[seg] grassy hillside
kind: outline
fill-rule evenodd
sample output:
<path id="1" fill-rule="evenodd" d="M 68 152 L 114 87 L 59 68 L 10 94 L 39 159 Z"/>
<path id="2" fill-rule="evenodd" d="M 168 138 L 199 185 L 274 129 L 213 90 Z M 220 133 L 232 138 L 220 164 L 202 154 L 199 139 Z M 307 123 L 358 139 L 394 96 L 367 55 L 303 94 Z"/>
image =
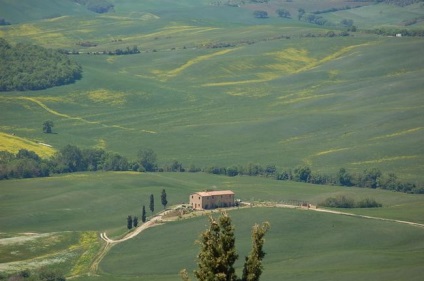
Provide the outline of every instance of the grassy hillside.
<path id="1" fill-rule="evenodd" d="M 148 209 L 150 194 L 154 194 L 157 200 L 155 210 L 160 212 L 161 208 L 159 197 L 163 188 L 167 191 L 169 204 L 173 205 L 188 201 L 188 195 L 193 192 L 209 188 L 230 189 L 237 193 L 237 197 L 245 201 L 276 201 L 293 200 L 308 201 L 316 204 L 328 197 L 334 197 L 341 194 L 358 200 L 370 197 L 383 204 L 384 208 L 377 211 L 370 209 L 363 211 L 356 209 L 351 211 L 371 215 L 377 213 L 382 217 L 412 221 L 420 223 L 424 222 L 421 216 L 423 205 L 421 195 L 412 195 L 378 190 L 322 186 L 273 180 L 255 177 L 235 177 L 217 176 L 200 173 L 105 173 L 81 173 L 49 178 L 1 181 L 0 185 L 2 197 L 0 223 L 5 229 L 21 232 L 83 231 L 88 230 L 102 231 L 120 228 L 125 229 L 127 215 L 141 215 L 142 204 Z M 26 210 L 21 210 L 24 205 Z"/>
<path id="2" fill-rule="evenodd" d="M 342 194 L 357 199 L 371 197 L 384 204 L 381 209 L 347 210 L 351 212 L 424 223 L 422 213 L 424 208 L 422 195 L 411 195 L 377 190 L 345 188 L 281 182 L 263 178 L 237 177 L 232 178 L 202 174 L 174 173 L 82 173 L 65 176 L 39 179 L 0 181 L 0 223 L 2 230 L 0 237 L 1 269 L 6 270 L 37 267 L 47 261 L 63 268 L 68 276 L 82 274 L 77 280 L 131 280 L 135 278 L 147 278 L 151 280 L 176 280 L 178 271 L 184 267 L 192 270 L 198 247 L 194 243 L 199 233 L 206 227 L 206 217 L 200 217 L 168 224 L 150 229 L 133 239 L 113 247 L 99 266 L 99 277 L 85 277 L 100 245 L 97 241 L 98 232 L 106 231 L 110 237 L 126 232 L 126 217 L 131 214 L 141 216 L 142 205 L 148 205 L 150 193 L 155 195 L 155 212 L 162 210 L 159 198 L 162 189 L 166 189 L 169 205 L 187 202 L 190 192 L 211 188 L 234 190 L 237 197 L 245 201 L 277 201 L 300 200 L 319 202 L 328 197 Z M 237 232 L 237 247 L 241 256 L 247 255 L 250 242 L 250 226 L 268 219 L 273 227 L 267 237 L 264 280 L 274 280 L 280 275 L 289 280 L 305 280 L 314 276 L 319 279 L 338 279 L 343 274 L 350 280 L 371 275 L 377 280 L 397 280 L 400 275 L 413 280 L 422 273 L 422 229 L 402 224 L 320 213 L 311 211 L 270 208 L 253 208 L 231 212 Z"/>
<path id="3" fill-rule="evenodd" d="M 363 221 L 342 217 L 289 210 L 260 209 L 256 210 L 251 209 L 231 212 L 236 231 L 236 246 L 241 257 L 236 270 L 240 275 L 243 257 L 249 253 L 250 243 L 249 229 L 253 224 L 269 221 L 272 227 L 266 237 L 265 250 L 267 254 L 264 260 L 264 273 L 260 280 L 309 280 L 313 278 L 320 280 L 355 280 L 371 277 L 375 280 L 396 280 L 407 276 L 413 280 L 419 280 L 418 276 L 422 273 L 420 253 L 423 246 L 422 229 L 406 229 L 402 226 L 394 226 L 386 223 Z M 178 280 L 178 273 L 181 268 L 187 268 L 190 272 L 196 267 L 195 260 L 199 248 L 194 242 L 207 223 L 207 218 L 185 221 L 154 228 L 127 243 L 116 246 L 99 266 L 109 280 L 114 280 L 114 275 L 123 276 L 127 280 L 134 276 L 138 276 L 152 280 Z M 81 280 L 96 280 L 95 278 Z"/>

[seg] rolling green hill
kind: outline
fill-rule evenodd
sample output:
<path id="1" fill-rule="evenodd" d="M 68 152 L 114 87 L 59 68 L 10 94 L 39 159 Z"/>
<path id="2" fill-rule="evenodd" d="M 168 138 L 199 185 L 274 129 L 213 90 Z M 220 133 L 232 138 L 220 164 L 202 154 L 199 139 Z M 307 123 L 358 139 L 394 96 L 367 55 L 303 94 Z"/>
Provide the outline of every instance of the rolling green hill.
<path id="1" fill-rule="evenodd" d="M 106 14 L 79 13 L 63 8 L 63 16 L 46 20 L 38 20 L 2 27 L 0 35 L 13 42 L 28 41 L 47 46 L 79 51 L 84 54 L 72 57 L 84 67 L 83 79 L 74 85 L 33 92 L 5 93 L 0 96 L 2 132 L 52 145 L 58 149 L 69 143 L 81 146 L 100 147 L 132 157 L 139 148 L 148 147 L 156 151 L 162 163 L 176 159 L 187 166 L 193 163 L 198 166 L 244 164 L 248 162 L 272 163 L 282 168 L 292 168 L 298 165 L 309 165 L 316 171 L 334 173 L 342 166 L 357 173 L 369 167 L 377 167 L 386 172 L 393 172 L 404 179 L 422 181 L 423 155 L 422 81 L 422 38 L 388 38 L 353 33 L 347 37 L 309 37 L 325 35 L 333 26 L 320 26 L 274 16 L 264 20 L 253 18 L 251 8 L 264 6 L 243 5 L 239 8 L 210 5 L 209 1 L 158 2 L 114 1 L 115 12 Z M 142 50 L 142 54 L 123 56 L 89 55 L 84 53 L 124 49 L 136 45 Z M 405 7 L 389 6 L 393 11 L 403 10 L 402 19 L 415 16 L 422 11 L 420 4 Z M 286 7 L 292 10 L 303 5 L 307 11 L 322 10 L 330 7 L 326 1 L 311 7 L 305 1 Z M 345 11 L 364 14 L 389 7 L 384 3 Z M 52 118 L 57 135 L 42 135 L 41 124 Z M 19 4 L 3 1 L 4 11 Z M 54 1 L 53 10 L 67 1 Z M 269 9 L 287 5 L 275 2 Z M 92 47 L 83 47 L 80 42 L 89 42 Z M 345 10 L 326 14 L 336 16 Z M 339 1 L 334 7 L 342 7 L 343 1 Z"/>
<path id="2" fill-rule="evenodd" d="M 177 280 L 179 270 L 185 267 L 191 270 L 194 266 L 198 247 L 194 242 L 207 223 L 206 216 L 195 216 L 191 219 L 173 222 L 147 230 L 135 238 L 113 247 L 100 262 L 97 276 L 87 276 L 91 263 L 98 252 L 101 244 L 96 238 L 99 232 L 107 232 L 110 238 L 126 232 L 126 217 L 131 214 L 140 216 L 142 205 L 148 205 L 150 193 L 155 195 L 155 213 L 162 210 L 159 198 L 162 188 L 166 190 L 169 206 L 186 202 L 190 193 L 207 188 L 232 189 L 242 201 L 258 202 L 262 201 L 283 202 L 295 200 L 317 203 L 328 197 L 342 194 L 356 199 L 373 198 L 384 205 L 378 209 L 357 209 L 343 210 L 353 213 L 424 223 L 422 216 L 424 206 L 422 196 L 367 189 L 356 189 L 274 181 L 266 178 L 236 177 L 232 178 L 195 173 L 110 173 L 80 173 L 58 177 L 23 180 L 0 181 L 0 223 L 2 230 L 0 237 L 0 271 L 9 271 L 18 268 L 32 268 L 47 261 L 53 266 L 62 267 L 67 276 L 83 274 L 74 280 L 132 280 L 136 278 L 155 280 Z M 321 213 L 307 210 L 274 208 L 249 208 L 229 212 L 236 226 L 237 248 L 241 256 L 247 255 L 250 242 L 250 226 L 268 220 L 272 225 L 266 240 L 265 272 L 262 280 L 275 280 L 283 277 L 288 280 L 305 280 L 314 277 L 321 279 L 339 279 L 342 275 L 349 280 L 371 276 L 377 280 L 398 280 L 400 275 L 416 281 L 422 272 L 422 228 L 389 221 L 382 221 Z"/>
<path id="3" fill-rule="evenodd" d="M 402 180 L 424 183 L 424 118 L 423 111 L 424 41 L 422 37 L 394 36 L 400 30 L 419 31 L 423 29 L 424 8 L 422 1 L 404 7 L 386 3 L 341 1 L 270 1 L 263 3 L 199 0 L 169 1 L 107 0 L 115 6 L 112 12 L 100 14 L 92 12 L 70 0 L 26 0 L 18 1 L 0 0 L 0 18 L 12 24 L 0 27 L 0 36 L 13 44 L 23 42 L 73 52 L 69 57 L 83 67 L 82 79 L 73 84 L 36 91 L 0 92 L 0 149 L 16 153 L 21 147 L 33 150 L 46 158 L 69 143 L 82 148 L 97 147 L 134 159 L 139 149 L 150 148 L 157 153 L 159 166 L 177 159 L 187 168 L 193 163 L 196 167 L 242 165 L 249 163 L 274 164 L 280 169 L 292 169 L 300 165 L 308 166 L 315 172 L 334 174 L 342 167 L 353 173 L 359 173 L 368 168 L 378 168 L 385 173 L 393 172 Z M 103 245 L 98 236 L 101 231 L 115 238 L 126 232 L 126 216 L 141 215 L 141 207 L 148 204 L 148 196 L 166 189 L 170 206 L 187 201 L 189 193 L 209 188 L 232 189 L 242 201 L 273 201 L 298 200 L 318 203 L 330 196 L 346 195 L 356 200 L 372 198 L 383 204 L 382 208 L 348 210 L 355 214 L 423 223 L 423 196 L 367 189 L 320 186 L 254 177 L 226 177 L 197 173 L 98 173 L 71 174 L 37 179 L 0 181 L 0 272 L 40 267 L 46 263 L 59 267 L 76 281 L 109 280 L 177 280 L 180 268 L 193 269 L 198 248 L 193 243 L 206 224 L 206 217 L 170 223 L 149 230 L 132 240 L 115 246 L 101 261 L 95 275 L 87 275 L 93 261 Z M 241 257 L 247 253 L 251 225 L 268 219 L 273 228 L 267 237 L 264 280 L 360 280 L 419 280 L 422 275 L 422 228 L 397 223 L 306 211 L 271 208 L 255 208 L 233 211 Z M 308 15 L 335 7 L 334 11 L 314 14 L 329 23 L 322 26 L 297 19 L 300 7 Z M 132 55 L 106 55 L 135 46 L 142 52 Z M 54 122 L 53 134 L 43 134 L 42 125 L 47 119 Z M 292 18 L 281 18 L 276 15 L 279 8 L 288 9 Z M 340 23 L 351 19 L 358 31 L 352 32 Z M 268 18 L 255 18 L 254 11 L 267 11 Z M 390 30 L 390 36 L 376 35 L 374 29 Z"/>

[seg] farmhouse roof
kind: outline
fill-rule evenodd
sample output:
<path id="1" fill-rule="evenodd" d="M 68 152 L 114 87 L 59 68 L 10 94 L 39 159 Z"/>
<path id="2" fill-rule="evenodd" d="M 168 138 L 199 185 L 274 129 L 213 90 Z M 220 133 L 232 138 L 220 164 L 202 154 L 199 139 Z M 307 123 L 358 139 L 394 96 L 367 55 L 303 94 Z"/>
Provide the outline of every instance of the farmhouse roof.
<path id="1" fill-rule="evenodd" d="M 230 190 L 223 190 L 221 191 L 210 191 L 198 192 L 194 193 L 197 194 L 203 197 L 211 196 L 226 195 L 230 195 L 230 194 L 234 195 L 234 192 Z"/>

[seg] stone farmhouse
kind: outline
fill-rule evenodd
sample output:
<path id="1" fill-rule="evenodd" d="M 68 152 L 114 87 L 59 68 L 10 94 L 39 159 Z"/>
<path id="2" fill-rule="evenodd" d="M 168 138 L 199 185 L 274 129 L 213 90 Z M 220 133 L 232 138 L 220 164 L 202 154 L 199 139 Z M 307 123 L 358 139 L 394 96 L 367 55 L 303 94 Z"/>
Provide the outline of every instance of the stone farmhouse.
<path id="1" fill-rule="evenodd" d="M 197 192 L 190 195 L 190 204 L 193 209 L 198 210 L 210 209 L 226 207 L 231 207 L 235 206 L 235 195 L 233 191 L 229 190 L 225 190 L 221 191 L 211 191 Z"/>

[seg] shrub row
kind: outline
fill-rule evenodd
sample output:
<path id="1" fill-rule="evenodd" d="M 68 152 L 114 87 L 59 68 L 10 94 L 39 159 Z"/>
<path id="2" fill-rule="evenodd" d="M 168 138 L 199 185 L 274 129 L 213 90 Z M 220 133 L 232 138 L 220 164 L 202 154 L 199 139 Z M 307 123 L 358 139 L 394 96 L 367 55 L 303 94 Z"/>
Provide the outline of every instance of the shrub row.
<path id="1" fill-rule="evenodd" d="M 329 197 L 319 204 L 320 206 L 336 208 L 373 208 L 382 207 L 382 205 L 371 198 L 368 198 L 355 202 L 354 199 L 341 195 L 339 196 L 335 197 Z"/>

